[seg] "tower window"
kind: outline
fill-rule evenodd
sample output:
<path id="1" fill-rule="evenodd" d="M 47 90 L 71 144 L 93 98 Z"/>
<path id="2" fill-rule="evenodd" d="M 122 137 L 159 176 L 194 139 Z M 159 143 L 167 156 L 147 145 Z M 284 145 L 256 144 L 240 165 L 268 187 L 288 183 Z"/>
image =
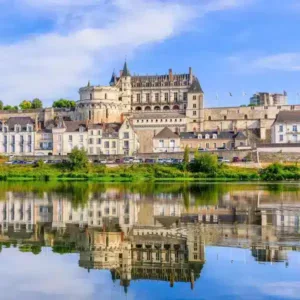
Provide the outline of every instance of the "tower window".
<path id="1" fill-rule="evenodd" d="M 105 92 L 105 99 L 107 99 L 107 94 Z"/>
<path id="2" fill-rule="evenodd" d="M 92 100 L 92 93 L 90 93 L 90 100 Z"/>
<path id="3" fill-rule="evenodd" d="M 248 116 L 246 115 L 245 114 L 244 119 L 248 119 Z"/>
<path id="4" fill-rule="evenodd" d="M 209 115 L 208 120 L 211 121 L 211 116 L 210 117 Z"/>
<path id="5" fill-rule="evenodd" d="M 193 97 L 193 100 L 196 100 L 197 99 L 195 94 Z"/>

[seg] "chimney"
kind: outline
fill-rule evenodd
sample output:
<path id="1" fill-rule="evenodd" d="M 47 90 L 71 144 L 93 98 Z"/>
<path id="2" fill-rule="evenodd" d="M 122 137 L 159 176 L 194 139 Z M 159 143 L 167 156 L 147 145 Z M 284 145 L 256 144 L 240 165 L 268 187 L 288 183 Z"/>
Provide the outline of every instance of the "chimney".
<path id="1" fill-rule="evenodd" d="M 123 71 L 124 70 L 120 70 L 119 75 L 120 73 L 120 77 L 122 77 Z"/>
<path id="2" fill-rule="evenodd" d="M 173 76 L 172 69 L 169 69 L 169 81 L 173 81 Z"/>
<path id="3" fill-rule="evenodd" d="M 192 82 L 193 76 L 192 71 L 192 67 L 189 67 L 189 77 L 190 85 Z"/>

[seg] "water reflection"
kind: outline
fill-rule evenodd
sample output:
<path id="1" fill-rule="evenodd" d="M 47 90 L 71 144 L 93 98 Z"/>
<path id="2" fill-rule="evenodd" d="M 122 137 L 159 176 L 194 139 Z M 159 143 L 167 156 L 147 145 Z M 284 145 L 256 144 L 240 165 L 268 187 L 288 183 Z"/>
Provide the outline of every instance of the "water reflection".
<path id="1" fill-rule="evenodd" d="M 152 185 L 114 184 L 58 183 L 41 186 L 37 184 L 29 185 L 4 183 L 1 187 L 0 201 L 1 248 L 16 247 L 21 252 L 41 253 L 43 247 L 51 247 L 52 251 L 59 254 L 77 253 L 79 267 L 89 270 L 110 270 L 112 282 L 117 282 L 127 293 L 131 283 L 138 280 L 151 280 L 168 281 L 171 288 L 178 282 L 189 283 L 191 290 L 200 279 L 202 270 L 206 263 L 206 246 L 231 247 L 250 250 L 252 256 L 256 263 L 271 263 L 282 262 L 289 266 L 288 252 L 300 250 L 299 237 L 300 197 L 298 185 L 179 184 L 160 184 Z M 227 259 L 232 263 L 236 258 L 232 256 Z"/>

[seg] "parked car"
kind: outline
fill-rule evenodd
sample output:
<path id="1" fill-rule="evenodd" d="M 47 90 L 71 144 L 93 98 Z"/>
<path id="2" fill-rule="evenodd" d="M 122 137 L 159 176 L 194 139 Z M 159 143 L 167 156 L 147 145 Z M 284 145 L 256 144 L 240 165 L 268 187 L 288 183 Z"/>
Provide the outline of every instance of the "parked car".
<path id="1" fill-rule="evenodd" d="M 26 165 L 30 165 L 34 164 L 34 161 L 26 161 L 25 163 Z"/>
<path id="2" fill-rule="evenodd" d="M 123 162 L 126 163 L 133 163 L 134 157 L 124 157 Z"/>
<path id="3" fill-rule="evenodd" d="M 233 158 L 232 162 L 237 163 L 235 162 L 239 162 L 242 160 L 238 157 L 233 157 Z"/>
<path id="4" fill-rule="evenodd" d="M 223 163 L 230 163 L 230 160 L 228 159 L 223 158 L 225 157 L 218 157 L 218 162 Z"/>
<path id="5" fill-rule="evenodd" d="M 145 163 L 152 164 L 152 163 L 156 163 L 156 159 L 150 158 L 146 159 L 145 158 Z"/>
<path id="6" fill-rule="evenodd" d="M 107 164 L 107 160 L 105 159 L 100 159 L 99 162 L 101 164 Z"/>
<path id="7" fill-rule="evenodd" d="M 133 163 L 141 163 L 144 161 L 142 159 L 136 158 L 133 160 Z"/>
<path id="8" fill-rule="evenodd" d="M 242 162 L 249 162 L 253 161 L 249 158 L 246 157 L 242 159 Z"/>
<path id="9" fill-rule="evenodd" d="M 199 153 L 200 152 L 205 151 L 207 150 L 204 148 L 198 148 Z"/>
<path id="10" fill-rule="evenodd" d="M 3 164 L 5 164 L 10 165 L 14 163 L 12 161 L 8 161 Z"/>
<path id="11" fill-rule="evenodd" d="M 115 160 L 116 165 L 117 164 L 120 164 L 124 161 L 122 159 L 118 158 Z"/>

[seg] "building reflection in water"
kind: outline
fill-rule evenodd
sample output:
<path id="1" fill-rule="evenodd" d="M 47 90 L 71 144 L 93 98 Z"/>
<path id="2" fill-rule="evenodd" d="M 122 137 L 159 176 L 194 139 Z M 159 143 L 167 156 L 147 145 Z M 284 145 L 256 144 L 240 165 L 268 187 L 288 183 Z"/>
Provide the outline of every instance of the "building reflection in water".
<path id="1" fill-rule="evenodd" d="M 46 193 L 41 194 L 6 192 L 4 200 L 0 202 L 1 246 L 6 247 L 12 244 L 18 246 L 20 251 L 38 254 L 44 246 L 52 247 L 53 252 L 62 253 L 79 253 L 79 266 L 86 269 L 110 270 L 113 281 L 118 280 L 126 293 L 131 281 L 147 279 L 151 280 L 168 281 L 171 287 L 177 282 L 188 282 L 193 290 L 195 282 L 200 278 L 202 268 L 205 264 L 205 246 L 209 245 L 250 249 L 252 255 L 257 262 L 285 262 L 288 267 L 288 251 L 300 251 L 299 234 L 300 199 L 293 193 L 275 193 L 262 189 L 203 194 L 192 188 L 187 191 L 152 193 L 150 197 L 142 193 L 126 192 L 113 188 L 108 188 L 102 192 L 88 194 L 88 201 L 83 205 L 70 201 L 69 194 Z"/>

